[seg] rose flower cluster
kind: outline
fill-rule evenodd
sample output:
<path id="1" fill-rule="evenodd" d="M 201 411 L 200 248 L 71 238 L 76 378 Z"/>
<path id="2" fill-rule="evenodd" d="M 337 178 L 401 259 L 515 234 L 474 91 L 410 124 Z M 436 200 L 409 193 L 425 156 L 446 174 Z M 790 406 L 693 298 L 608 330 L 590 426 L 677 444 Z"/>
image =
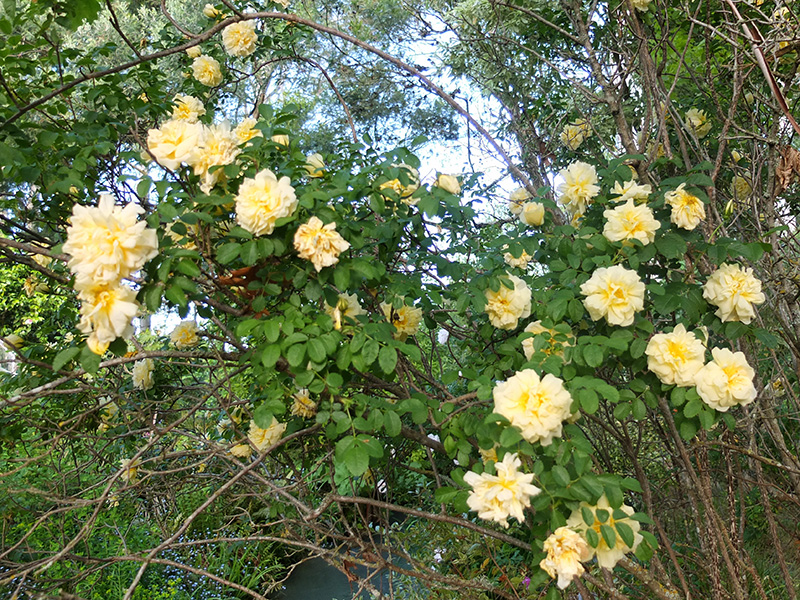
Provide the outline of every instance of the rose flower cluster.
<path id="1" fill-rule="evenodd" d="M 116 206 L 112 195 L 102 194 L 96 207 L 75 205 L 63 250 L 71 256 L 68 265 L 75 278 L 74 286 L 81 301 L 79 330 L 88 334 L 87 344 L 94 353 L 102 355 L 116 338 L 128 336 L 132 331 L 132 321 L 139 309 L 135 291 L 122 283 L 122 279 L 129 277 L 157 254 L 158 244 L 156 230 L 148 229 L 146 223 L 136 218 L 145 211 L 132 202 L 124 207 Z"/>

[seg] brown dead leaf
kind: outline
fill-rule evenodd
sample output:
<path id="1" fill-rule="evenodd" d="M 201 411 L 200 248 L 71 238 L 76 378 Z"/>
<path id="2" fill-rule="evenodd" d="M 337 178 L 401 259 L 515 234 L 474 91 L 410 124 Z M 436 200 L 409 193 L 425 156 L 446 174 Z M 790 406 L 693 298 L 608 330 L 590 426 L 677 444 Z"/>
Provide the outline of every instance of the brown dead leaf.
<path id="1" fill-rule="evenodd" d="M 800 176 L 800 152 L 789 146 L 787 146 L 781 149 L 781 160 L 779 166 L 777 167 L 775 176 L 776 194 L 782 193 L 794 180 L 796 176 Z"/>

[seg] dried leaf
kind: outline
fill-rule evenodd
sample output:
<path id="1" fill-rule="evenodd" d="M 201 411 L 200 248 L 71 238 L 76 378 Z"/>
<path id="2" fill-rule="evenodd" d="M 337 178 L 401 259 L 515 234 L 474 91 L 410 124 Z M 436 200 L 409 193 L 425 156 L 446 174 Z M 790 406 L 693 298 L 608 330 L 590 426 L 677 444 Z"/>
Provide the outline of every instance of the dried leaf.
<path id="1" fill-rule="evenodd" d="M 776 194 L 783 192 L 793 181 L 796 176 L 800 176 L 800 152 L 790 146 L 787 146 L 781 149 L 781 160 L 779 165 L 776 170 L 775 178 Z"/>

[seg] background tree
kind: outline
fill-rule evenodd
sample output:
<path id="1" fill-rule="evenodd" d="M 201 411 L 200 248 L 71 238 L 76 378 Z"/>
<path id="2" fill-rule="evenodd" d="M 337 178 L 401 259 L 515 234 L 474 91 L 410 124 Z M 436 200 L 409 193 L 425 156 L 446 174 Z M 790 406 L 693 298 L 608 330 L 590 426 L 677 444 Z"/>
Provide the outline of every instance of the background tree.
<path id="1" fill-rule="evenodd" d="M 409 16 L 393 3 L 291 13 L 276 4 L 218 5 L 188 15 L 177 6 L 139 5 L 131 18 L 119 4 L 41 2 L 4 4 L 0 125 L 4 211 L 0 251 L 18 278 L 31 269 L 33 298 L 62 311 L 35 329 L 40 343 L 22 349 L 11 341 L 20 369 L 2 380 L 4 528 L 0 565 L 8 594 L 151 597 L 167 578 L 176 598 L 206 591 L 264 599 L 306 555 L 323 556 L 366 590 L 389 597 L 559 597 L 564 589 L 616 598 L 794 598 L 798 477 L 795 364 L 780 348 L 795 348 L 791 278 L 796 152 L 792 147 L 793 13 L 780 7 L 691 6 L 467 3 L 430 6 Z M 437 102 L 468 113 L 414 62 L 391 55 L 415 52 L 415 42 L 400 44 L 398 30 L 410 34 L 444 23 L 454 37 L 444 62 L 503 106 L 501 117 L 466 116 L 527 189 L 516 193 L 518 219 L 485 211 L 493 199 L 476 174 L 423 183 L 413 148 L 387 146 L 397 131 L 433 122 L 444 139 L 456 131 Z M 306 74 L 298 62 L 315 70 L 306 90 L 319 90 L 319 72 L 358 132 L 382 136 L 380 148 L 353 140 L 342 121 L 313 130 L 333 104 L 265 105 Z M 109 291 L 131 295 L 152 315 L 166 310 L 195 320 L 171 331 L 119 336 L 132 315 L 102 321 Z M 99 235 L 74 243 L 84 215 L 112 223 L 131 202 L 143 207 L 141 224 L 127 223 L 125 252 L 93 252 L 110 238 Z M 381 73 L 422 86 L 388 95 Z M 393 572 L 388 589 L 354 565 Z M 684 351 L 656 349 L 680 335 L 685 326 Z M 407 111 L 424 92 L 437 94 L 419 113 Z M 145 23 L 161 24 L 137 43 L 131 33 Z M 768 42 L 751 43 L 755 29 L 769 26 Z M 765 289 L 753 277 L 732 264 L 754 267 Z M 720 279 L 735 270 L 741 289 Z M 390 111 L 368 106 L 376 94 Z"/>

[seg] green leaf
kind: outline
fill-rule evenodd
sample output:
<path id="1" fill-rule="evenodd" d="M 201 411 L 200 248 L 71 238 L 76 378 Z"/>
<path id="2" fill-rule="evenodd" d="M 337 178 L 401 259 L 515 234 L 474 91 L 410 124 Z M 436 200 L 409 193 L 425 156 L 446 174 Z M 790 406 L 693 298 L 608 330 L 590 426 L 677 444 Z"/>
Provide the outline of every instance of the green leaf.
<path id="1" fill-rule="evenodd" d="M 609 548 L 614 548 L 616 544 L 616 534 L 615 530 L 611 526 L 603 524 L 600 529 L 601 529 L 601 534 L 603 539 Z"/>
<path id="2" fill-rule="evenodd" d="M 599 538 L 595 530 L 590 528 L 586 530 L 585 534 L 588 542 L 591 547 L 596 548 L 599 544 Z"/>
<path id="3" fill-rule="evenodd" d="M 555 465 L 551 471 L 551 474 L 555 482 L 559 485 L 563 487 L 567 487 L 571 480 L 569 473 L 565 467 L 559 465 Z"/>
<path id="4" fill-rule="evenodd" d="M 397 352 L 395 348 L 386 346 L 380 349 L 378 360 L 380 367 L 384 373 L 388 374 L 394 372 L 397 364 Z"/>
<path id="5" fill-rule="evenodd" d="M 512 447 L 523 439 L 521 433 L 517 428 L 513 427 L 506 427 L 502 432 L 499 438 L 499 442 L 501 446 L 506 447 Z"/>
<path id="6" fill-rule="evenodd" d="M 88 346 L 84 345 L 81 350 L 79 361 L 83 369 L 87 372 L 93 374 L 98 371 L 101 361 L 101 356 L 96 354 L 90 350 Z"/>
<path id="7" fill-rule="evenodd" d="M 16 14 L 16 0 L 3 0 L 3 5 L 4 11 L 7 17 L 8 18 L 13 20 Z"/>
<path id="8" fill-rule="evenodd" d="M 684 416 L 688 418 L 692 418 L 698 415 L 703 409 L 704 405 L 702 401 L 698 400 L 692 400 L 685 405 L 683 411 Z"/>
<path id="9" fill-rule="evenodd" d="M 365 447 L 357 442 L 356 438 L 348 437 L 340 440 L 336 445 L 336 458 L 343 463 L 352 476 L 359 476 L 366 472 L 369 467 L 369 455 Z"/>
<path id="10" fill-rule="evenodd" d="M 281 352 L 280 345 L 276 344 L 271 344 L 266 346 L 262 354 L 261 360 L 263 365 L 267 368 L 271 368 L 275 366 L 280 357 Z"/>
<path id="11" fill-rule="evenodd" d="M 384 429 L 387 435 L 394 438 L 400 434 L 402 427 L 402 423 L 400 417 L 393 411 L 387 411 L 384 415 Z"/>
<path id="12" fill-rule="evenodd" d="M 658 251 L 668 258 L 680 258 L 686 251 L 687 247 L 686 243 L 681 236 L 673 232 L 669 232 L 656 240 L 655 244 Z"/>
<path id="13" fill-rule="evenodd" d="M 405 412 L 410 412 L 413 420 L 415 424 L 421 424 L 427 420 L 428 416 L 428 410 L 426 405 L 417 398 L 409 398 L 400 403 L 400 408 Z"/>
<path id="14" fill-rule="evenodd" d="M 263 325 L 263 330 L 265 337 L 267 341 L 273 343 L 277 341 L 280 335 L 281 325 L 279 321 L 275 319 L 270 319 L 272 320 L 265 321 Z"/>
<path id="15" fill-rule="evenodd" d="M 593 414 L 599 409 L 599 399 L 596 392 L 591 389 L 584 388 L 577 391 L 577 396 L 582 410 L 583 410 L 588 414 Z"/>
<path id="16" fill-rule="evenodd" d="M 188 304 L 188 300 L 184 291 L 177 285 L 170 285 L 165 292 L 165 297 L 171 302 L 179 306 L 184 307 Z"/>
<path id="17" fill-rule="evenodd" d="M 630 353 L 632 358 L 636 359 L 642 356 L 644 353 L 648 344 L 647 340 L 640 338 L 635 338 L 630 345 Z"/>
<path id="18" fill-rule="evenodd" d="M 301 343 L 290 346 L 286 352 L 285 356 L 290 365 L 295 368 L 301 366 L 304 361 L 306 350 L 306 344 Z"/>
<path id="19" fill-rule="evenodd" d="M 273 422 L 274 416 L 270 403 L 266 402 L 263 402 L 254 410 L 253 417 L 255 424 L 262 429 L 268 429 Z"/>
<path id="20" fill-rule="evenodd" d="M 603 361 L 603 350 L 600 346 L 594 345 L 588 345 L 583 350 L 583 357 L 588 366 L 595 367 L 599 367 Z"/>
<path id="21" fill-rule="evenodd" d="M 217 251 L 217 261 L 221 264 L 227 264 L 231 262 L 239 256 L 242 246 L 242 245 L 236 242 L 230 242 L 219 247 Z"/>
<path id="22" fill-rule="evenodd" d="M 361 355 L 366 365 L 371 365 L 378 357 L 380 349 L 378 342 L 374 339 L 367 339 L 365 342 L 361 352 Z"/>
<path id="23" fill-rule="evenodd" d="M 60 351 L 53 360 L 52 366 L 54 371 L 58 372 L 78 355 L 81 351 L 80 347 L 74 346 Z"/>
<path id="24" fill-rule="evenodd" d="M 619 508 L 623 503 L 624 499 L 622 491 L 618 484 L 616 482 L 612 484 L 606 484 L 604 488 L 609 504 L 613 508 Z"/>
<path id="25" fill-rule="evenodd" d="M 681 436 L 684 440 L 688 441 L 692 439 L 696 435 L 698 428 L 697 424 L 693 420 L 688 420 L 681 423 L 679 430 Z"/>
<path id="26" fill-rule="evenodd" d="M 321 363 L 325 360 L 326 356 L 325 348 L 323 343 L 318 339 L 312 339 L 308 342 L 307 351 L 309 357 L 312 361 L 317 363 Z"/>
<path id="27" fill-rule="evenodd" d="M 258 261 L 259 257 L 257 243 L 254 241 L 249 241 L 241 246 L 240 254 L 245 265 L 254 265 Z M 218 259 L 219 261 L 219 254 Z"/>
<path id="28" fill-rule="evenodd" d="M 562 595 L 558 588 L 554 585 L 551 585 L 546 594 L 543 600 L 560 600 L 562 597 Z"/>
<path id="29" fill-rule="evenodd" d="M 620 536 L 625 545 L 632 549 L 634 543 L 634 533 L 631 527 L 624 522 L 616 521 L 614 525 L 617 532 Z"/>

